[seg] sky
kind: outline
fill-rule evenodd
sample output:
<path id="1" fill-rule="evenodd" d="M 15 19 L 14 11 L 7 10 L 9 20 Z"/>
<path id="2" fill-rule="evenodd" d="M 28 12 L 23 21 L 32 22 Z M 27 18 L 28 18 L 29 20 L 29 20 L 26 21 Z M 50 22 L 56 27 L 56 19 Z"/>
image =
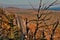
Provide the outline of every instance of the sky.
<path id="1" fill-rule="evenodd" d="M 9 4 L 29 4 L 28 1 L 28 0 L 0 0 L 0 3 Z M 40 0 L 29 0 L 32 4 L 38 4 Z M 43 0 L 45 3 L 46 1 L 49 2 L 47 1 L 52 2 L 52 0 Z M 55 0 L 53 0 L 53 1 L 54 1 Z"/>
<path id="2" fill-rule="evenodd" d="M 39 5 L 40 0 L 0 0 L 0 4 L 4 4 L 7 5 L 5 4 L 12 5 L 29 5 L 29 1 L 30 1 L 32 5 Z M 51 1 L 53 0 L 43 0 L 43 3 L 46 3 L 48 6 L 48 4 L 53 2 L 54 1 L 56 0 Z M 60 5 L 55 6 L 58 7 L 60 7 Z M 59 0 L 58 0 L 59 4 L 60 2 Z"/>

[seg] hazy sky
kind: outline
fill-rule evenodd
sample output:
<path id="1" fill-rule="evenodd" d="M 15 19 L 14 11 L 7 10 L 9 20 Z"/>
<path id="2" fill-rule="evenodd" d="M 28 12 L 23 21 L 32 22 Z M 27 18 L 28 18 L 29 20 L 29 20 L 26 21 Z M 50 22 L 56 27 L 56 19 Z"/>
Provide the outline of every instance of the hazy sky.
<path id="1" fill-rule="evenodd" d="M 0 0 L 0 3 L 11 4 L 28 4 L 28 1 L 29 0 Z M 32 4 L 38 4 L 39 2 L 39 0 L 30 0 L 29 1 L 31 1 Z M 52 2 L 52 0 L 51 0 L 42 0 L 45 2 L 49 2 L 47 1 Z M 54 1 L 55 0 L 53 0 L 53 1 Z"/>
<path id="2" fill-rule="evenodd" d="M 15 5 L 13 4 L 18 5 L 29 5 L 29 4 L 28 0 L 4 0 L 0 0 L 0 4 L 11 4 Z M 38 5 L 39 4 L 39 0 L 29 0 L 30 1 L 32 5 Z M 53 0 L 43 0 L 43 3 L 47 3 L 48 4 L 54 1 L 55 0 L 51 1 Z M 58 2 L 59 2 L 59 1 L 58 0 Z M 59 5 L 58 4 L 58 6 L 59 6 Z"/>

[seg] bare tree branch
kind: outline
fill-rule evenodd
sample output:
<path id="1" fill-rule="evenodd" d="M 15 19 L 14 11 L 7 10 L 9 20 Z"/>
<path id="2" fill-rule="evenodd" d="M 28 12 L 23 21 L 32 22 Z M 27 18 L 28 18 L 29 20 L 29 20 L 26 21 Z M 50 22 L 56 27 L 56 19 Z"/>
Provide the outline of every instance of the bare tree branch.
<path id="1" fill-rule="evenodd" d="M 16 15 L 17 24 L 19 28 L 20 26 L 20 30 L 22 37 L 21 35 L 22 39 L 23 40 L 24 40 L 23 28 L 22 27 L 21 21 L 19 17 L 19 15 L 18 17 L 16 13 L 15 17 Z"/>
<path id="2" fill-rule="evenodd" d="M 46 10 L 52 6 L 56 4 L 55 3 L 58 1 L 56 0 L 49 5 L 49 6 L 44 8 L 44 10 Z"/>
<path id="3" fill-rule="evenodd" d="M 28 0 L 29 4 L 33 9 L 35 12 L 36 10 L 33 6 L 29 0 Z"/>
<path id="4" fill-rule="evenodd" d="M 42 4 L 42 0 L 40 0 L 39 8 L 38 9 L 38 14 L 41 9 Z"/>
<path id="5" fill-rule="evenodd" d="M 53 37 L 55 33 L 55 31 L 59 24 L 59 23 L 58 19 L 57 22 L 53 24 L 53 27 L 55 28 L 53 28 L 50 40 L 53 40 Z"/>

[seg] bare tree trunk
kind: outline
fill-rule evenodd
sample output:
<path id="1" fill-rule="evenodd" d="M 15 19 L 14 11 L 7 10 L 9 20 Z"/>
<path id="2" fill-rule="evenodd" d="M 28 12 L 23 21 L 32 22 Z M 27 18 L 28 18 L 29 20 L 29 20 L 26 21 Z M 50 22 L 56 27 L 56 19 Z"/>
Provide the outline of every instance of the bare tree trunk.
<path id="1" fill-rule="evenodd" d="M 21 19 L 20 21 L 19 15 L 18 17 L 16 13 L 17 20 L 17 24 L 19 28 L 20 27 L 21 36 L 20 34 L 21 38 L 21 40 L 25 40 L 24 37 L 25 37 L 23 33 L 22 26 L 24 24 L 21 24 Z"/>
<path id="2" fill-rule="evenodd" d="M 53 36 L 54 36 L 56 28 L 58 27 L 59 23 L 58 19 L 57 22 L 52 26 L 55 28 L 53 28 L 50 40 L 54 40 Z"/>

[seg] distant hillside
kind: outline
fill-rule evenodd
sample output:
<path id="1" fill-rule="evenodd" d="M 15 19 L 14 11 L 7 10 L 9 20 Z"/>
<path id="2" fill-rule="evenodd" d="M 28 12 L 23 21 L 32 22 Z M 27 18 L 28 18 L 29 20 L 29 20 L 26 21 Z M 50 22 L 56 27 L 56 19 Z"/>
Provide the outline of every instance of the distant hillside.
<path id="1" fill-rule="evenodd" d="M 49 8 L 49 10 L 56 10 L 56 11 L 60 10 L 60 7 L 51 7 L 53 8 Z"/>
<path id="2" fill-rule="evenodd" d="M 14 4 L 10 5 L 6 4 L 1 4 L 0 6 L 4 7 L 2 8 L 9 7 L 13 7 L 25 9 L 31 9 L 33 8 L 29 5 L 12 5 Z M 60 10 L 60 7 L 52 7 L 50 8 L 48 9 L 50 10 Z M 33 5 L 33 7 L 37 9 L 38 7 L 38 5 Z"/>
<path id="3" fill-rule="evenodd" d="M 7 7 L 3 9 L 9 12 L 17 13 L 24 12 L 31 13 L 35 14 L 37 11 L 38 10 L 29 9 L 25 9 L 14 7 Z M 59 9 L 60 10 L 60 8 L 50 8 L 49 11 L 54 12 L 52 11 L 60 12 L 60 11 L 59 11 L 55 11 Z M 53 11 L 53 9 L 54 9 L 54 10 Z"/>

